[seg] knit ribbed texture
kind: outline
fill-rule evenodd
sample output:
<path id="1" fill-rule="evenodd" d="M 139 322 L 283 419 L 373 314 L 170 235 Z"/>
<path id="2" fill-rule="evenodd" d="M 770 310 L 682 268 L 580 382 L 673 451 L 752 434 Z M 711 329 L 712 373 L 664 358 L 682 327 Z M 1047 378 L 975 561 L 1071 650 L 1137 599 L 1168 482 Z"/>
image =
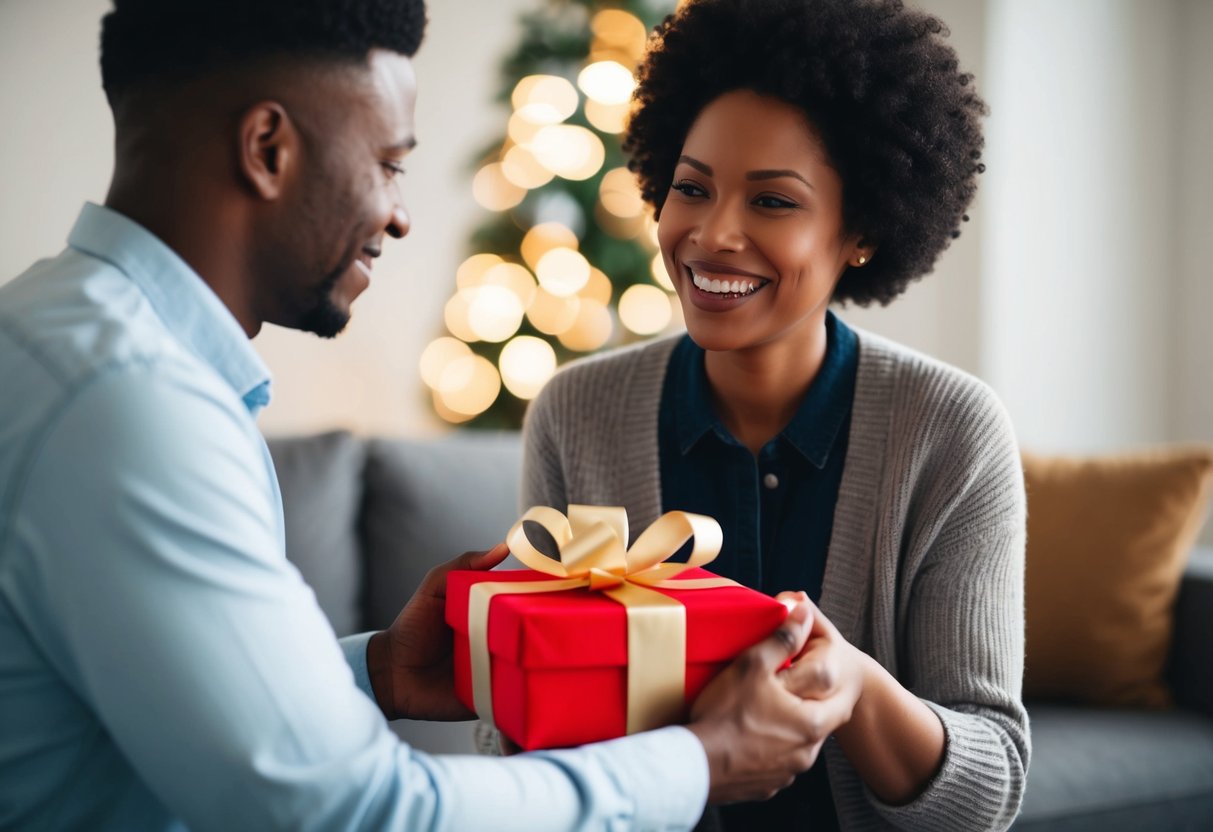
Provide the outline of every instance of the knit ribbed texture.
<path id="1" fill-rule="evenodd" d="M 820 608 L 850 642 L 869 653 L 939 715 L 948 738 L 942 768 L 924 792 L 909 805 L 887 806 L 869 792 L 832 739 L 826 745 L 832 790 L 843 830 L 1004 830 L 1014 819 L 1021 801 L 1030 749 L 1027 716 L 1022 704 L 1025 511 L 1022 471 L 1014 435 L 1003 407 L 987 386 L 962 372 L 859 329 L 860 354 L 850 435 L 827 562 Z M 571 503 L 626 506 L 634 537 L 661 514 L 657 418 L 664 375 L 675 337 L 572 363 L 555 377 L 529 409 L 525 430 L 522 506 L 549 505 L 563 510 Z"/>

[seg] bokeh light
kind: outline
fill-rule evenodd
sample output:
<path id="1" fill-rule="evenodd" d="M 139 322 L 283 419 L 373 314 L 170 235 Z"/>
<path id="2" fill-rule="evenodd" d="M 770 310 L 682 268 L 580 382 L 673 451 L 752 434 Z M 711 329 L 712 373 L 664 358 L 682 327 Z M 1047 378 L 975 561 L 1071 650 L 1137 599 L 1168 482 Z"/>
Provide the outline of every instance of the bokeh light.
<path id="1" fill-rule="evenodd" d="M 662 288 L 670 292 L 675 292 L 675 287 L 665 265 L 663 255 L 659 252 L 652 261 L 651 266 L 651 273 L 656 283 Z"/>
<path id="2" fill-rule="evenodd" d="M 579 242 L 575 233 L 564 224 L 557 222 L 544 222 L 531 227 L 524 236 L 520 246 L 520 252 L 524 260 L 530 268 L 535 269 L 543 255 L 555 248 L 562 247 L 576 250 Z"/>
<path id="3" fill-rule="evenodd" d="M 605 149 L 601 140 L 589 129 L 576 125 L 555 124 L 542 128 L 535 136 L 531 144 L 531 151 L 540 164 L 553 173 L 566 179 L 578 181 L 591 177 L 601 168 L 605 157 Z"/>
<path id="4" fill-rule="evenodd" d="M 574 295 L 584 287 L 590 279 L 591 267 L 585 257 L 573 249 L 558 246 L 544 254 L 537 263 L 536 272 L 540 285 L 551 294 L 559 296 L 567 296 Z"/>
<path id="5" fill-rule="evenodd" d="M 636 79 L 628 68 L 613 60 L 600 60 L 587 66 L 578 74 L 578 86 L 591 99 L 605 105 L 619 105 L 628 103 L 636 86 Z"/>
<path id="6" fill-rule="evenodd" d="M 625 290 L 619 300 L 619 312 L 620 320 L 626 328 L 639 335 L 651 335 L 659 332 L 670 324 L 672 314 L 670 304 L 669 295 L 656 286 L 645 284 L 636 284 Z"/>
<path id="7" fill-rule="evenodd" d="M 459 266 L 456 273 L 456 286 L 461 289 L 470 289 L 482 285 L 484 275 L 494 266 L 503 262 L 503 258 L 495 254 L 487 253 L 478 253 L 467 258 Z"/>
<path id="8" fill-rule="evenodd" d="M 609 277 L 603 272 L 596 268 L 591 268 L 590 276 L 585 286 L 577 293 L 579 297 L 593 300 L 603 305 L 609 304 L 613 291 L 613 285 Z"/>
<path id="9" fill-rule="evenodd" d="M 604 208 L 613 215 L 623 218 L 639 217 L 644 211 L 645 207 L 635 175 L 623 166 L 605 172 L 600 184 L 600 199 Z"/>
<path id="10" fill-rule="evenodd" d="M 522 145 L 514 145 L 505 154 L 501 162 L 502 172 L 506 179 L 516 186 L 526 189 L 533 189 L 543 186 L 553 179 L 554 174 L 538 161 L 528 146 Z"/>
<path id="11" fill-rule="evenodd" d="M 478 171 L 473 179 L 473 196 L 478 204 L 490 211 L 504 211 L 514 207 L 522 201 L 527 191 L 511 182 L 504 174 L 501 164 L 493 162 L 484 166 Z"/>
<path id="12" fill-rule="evenodd" d="M 534 276 L 524 267 L 518 264 L 502 262 L 491 267 L 483 274 L 482 283 L 486 286 L 498 286 L 506 288 L 515 295 L 523 309 L 529 304 L 537 288 Z"/>
<path id="13" fill-rule="evenodd" d="M 582 352 L 591 352 L 602 348 L 612 336 L 614 326 L 612 316 L 608 307 L 591 299 L 582 299 L 575 320 L 568 329 L 558 335 L 560 342 L 569 349 Z"/>
<path id="14" fill-rule="evenodd" d="M 519 80 L 511 95 L 511 102 L 514 108 L 523 119 L 538 124 L 556 124 L 566 119 L 576 111 L 579 101 L 578 92 L 566 78 L 550 75 L 531 75 Z"/>
<path id="15" fill-rule="evenodd" d="M 467 344 L 457 338 L 442 336 L 431 342 L 422 353 L 419 363 L 419 368 L 422 379 L 426 385 L 433 389 L 437 388 L 442 373 L 450 363 L 458 359 L 471 355 L 471 351 Z"/>
<path id="16" fill-rule="evenodd" d="M 630 112 L 630 101 L 618 104 L 605 104 L 589 98 L 585 104 L 584 110 L 586 118 L 594 127 L 605 133 L 619 134 L 623 132 L 626 128 Z"/>
<path id="17" fill-rule="evenodd" d="M 604 9 L 593 16 L 590 26 L 594 36 L 595 48 L 601 50 L 615 50 L 629 56 L 632 61 L 639 60 L 643 53 L 647 42 L 648 30 L 640 19 L 628 12 L 618 9 Z"/>
<path id="18" fill-rule="evenodd" d="M 536 329 L 544 334 L 558 336 L 565 332 L 576 323 L 582 301 L 577 297 L 566 297 L 554 295 L 541 287 L 537 290 L 526 312 L 527 318 Z"/>
<path id="19" fill-rule="evenodd" d="M 516 397 L 527 400 L 534 398 L 554 373 L 557 365 L 555 351 L 547 341 L 531 336 L 518 336 L 507 343 L 501 352 L 498 363 L 502 380 L 506 388 Z"/>
<path id="20" fill-rule="evenodd" d="M 479 337 L 469 324 L 469 311 L 470 303 L 479 289 L 459 289 L 447 302 L 444 308 L 444 322 L 449 332 L 457 338 L 467 342 L 478 341 Z"/>
<path id="21" fill-rule="evenodd" d="M 445 407 L 460 415 L 475 416 L 489 408 L 500 393 L 501 380 L 496 368 L 488 359 L 478 355 L 470 355 L 451 362 L 440 375 L 436 391 Z"/>
<path id="22" fill-rule="evenodd" d="M 515 334 L 520 326 L 524 313 L 524 306 L 520 298 L 506 286 L 486 285 L 474 290 L 470 290 L 473 294 L 468 303 L 468 325 L 477 338 L 489 342 L 498 342 L 503 341 Z"/>

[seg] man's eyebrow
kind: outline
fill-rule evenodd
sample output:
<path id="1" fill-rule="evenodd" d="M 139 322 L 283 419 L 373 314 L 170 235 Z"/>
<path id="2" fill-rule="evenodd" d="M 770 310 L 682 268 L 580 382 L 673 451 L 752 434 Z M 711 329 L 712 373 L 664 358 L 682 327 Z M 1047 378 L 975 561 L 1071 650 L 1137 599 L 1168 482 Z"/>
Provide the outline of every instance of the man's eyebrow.
<path id="1" fill-rule="evenodd" d="M 815 188 L 806 178 L 796 171 L 789 169 L 770 169 L 768 170 L 758 170 L 747 172 L 746 179 L 753 181 L 787 177 L 798 179 L 811 189 Z"/>
<path id="2" fill-rule="evenodd" d="M 416 137 L 410 136 L 396 143 L 383 149 L 388 152 L 403 152 L 413 150 L 417 144 Z"/>

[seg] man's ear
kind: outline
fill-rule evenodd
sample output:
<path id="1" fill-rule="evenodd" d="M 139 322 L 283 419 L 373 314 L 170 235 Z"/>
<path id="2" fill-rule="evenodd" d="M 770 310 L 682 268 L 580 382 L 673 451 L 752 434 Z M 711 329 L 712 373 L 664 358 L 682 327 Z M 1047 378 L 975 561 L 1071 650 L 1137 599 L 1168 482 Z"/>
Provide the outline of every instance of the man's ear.
<path id="1" fill-rule="evenodd" d="M 253 192 L 264 200 L 271 201 L 279 198 L 299 158 L 300 137 L 290 117 L 282 105 L 272 100 L 254 104 L 244 112 L 239 121 L 237 159 L 238 171 Z"/>

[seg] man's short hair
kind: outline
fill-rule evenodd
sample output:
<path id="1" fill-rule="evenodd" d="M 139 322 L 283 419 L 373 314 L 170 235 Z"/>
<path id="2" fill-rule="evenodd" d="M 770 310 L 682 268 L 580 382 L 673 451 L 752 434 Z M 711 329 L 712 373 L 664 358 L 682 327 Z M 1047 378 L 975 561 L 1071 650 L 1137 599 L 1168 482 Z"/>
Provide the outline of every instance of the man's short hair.
<path id="1" fill-rule="evenodd" d="M 426 23 L 425 0 L 113 0 L 113 10 L 102 19 L 101 64 L 103 87 L 112 108 L 129 92 L 151 84 L 168 85 L 193 80 L 214 72 L 277 58 L 362 62 L 371 49 L 381 48 L 412 57 L 421 43 Z"/>

